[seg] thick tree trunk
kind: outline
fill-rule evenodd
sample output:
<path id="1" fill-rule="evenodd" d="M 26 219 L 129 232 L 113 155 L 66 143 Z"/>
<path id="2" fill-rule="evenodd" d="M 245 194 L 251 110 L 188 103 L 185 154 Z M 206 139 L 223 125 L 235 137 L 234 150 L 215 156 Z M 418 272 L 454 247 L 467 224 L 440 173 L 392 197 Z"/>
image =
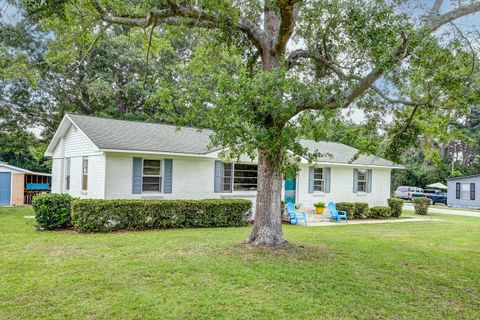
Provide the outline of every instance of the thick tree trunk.
<path id="1" fill-rule="evenodd" d="M 278 247 L 286 244 L 283 235 L 281 221 L 281 208 L 282 172 L 275 163 L 275 159 L 266 152 L 259 150 L 258 159 L 258 177 L 256 209 L 254 224 L 253 229 L 246 242 L 252 245 L 262 247 Z"/>

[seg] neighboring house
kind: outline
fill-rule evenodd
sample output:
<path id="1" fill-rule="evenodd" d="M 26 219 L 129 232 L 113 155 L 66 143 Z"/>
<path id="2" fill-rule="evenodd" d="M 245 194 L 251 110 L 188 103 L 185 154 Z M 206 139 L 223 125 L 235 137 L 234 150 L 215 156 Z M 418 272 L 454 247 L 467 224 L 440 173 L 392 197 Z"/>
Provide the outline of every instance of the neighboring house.
<path id="1" fill-rule="evenodd" d="M 52 192 L 70 194 L 74 197 L 108 199 L 126 198 L 131 199 L 193 199 L 216 198 L 243 198 L 252 200 L 255 205 L 257 181 L 257 166 L 255 161 L 243 157 L 238 163 L 223 162 L 221 158 L 222 149 L 209 147 L 212 131 L 152 123 L 117 120 L 71 114 L 67 114 L 62 121 L 44 155 L 52 157 Z M 358 150 L 339 143 L 302 140 L 302 145 L 313 152 L 317 150 L 327 155 L 313 165 L 304 160 L 300 163 L 300 170 L 295 178 L 286 181 L 283 196 L 313 210 L 313 203 L 321 201 L 356 201 L 367 202 L 371 205 L 385 205 L 390 195 L 390 175 L 392 169 L 404 168 L 389 161 L 373 156 L 360 155 L 355 161 L 349 163 Z"/>
<path id="2" fill-rule="evenodd" d="M 39 173 L 13 166 L 3 162 L 0 162 L 0 206 L 9 205 L 19 205 L 30 204 L 32 197 L 36 194 L 43 192 L 50 192 L 51 175 L 46 173 Z"/>
<path id="3" fill-rule="evenodd" d="M 448 191 L 447 194 L 447 200 L 448 206 L 464 208 L 471 208 L 480 209 L 480 173 L 475 175 L 463 176 L 451 178 L 447 180 Z"/>

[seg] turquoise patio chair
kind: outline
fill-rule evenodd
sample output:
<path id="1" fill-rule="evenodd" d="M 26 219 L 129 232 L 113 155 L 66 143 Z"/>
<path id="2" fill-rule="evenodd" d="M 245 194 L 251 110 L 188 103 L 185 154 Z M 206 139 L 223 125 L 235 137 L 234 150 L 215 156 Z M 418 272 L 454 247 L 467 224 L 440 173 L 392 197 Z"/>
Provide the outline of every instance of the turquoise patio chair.
<path id="1" fill-rule="evenodd" d="M 307 214 L 304 212 L 298 212 L 295 210 L 295 206 L 292 202 L 288 202 L 286 205 L 287 211 L 289 215 L 289 223 L 292 223 L 292 221 L 295 221 L 295 225 L 299 223 L 299 221 L 304 221 L 306 227 L 307 223 Z"/>
<path id="2" fill-rule="evenodd" d="M 346 220 L 346 223 L 348 223 L 348 221 L 347 212 L 342 210 L 337 210 L 336 208 L 336 204 L 333 202 L 329 202 L 328 204 L 328 208 L 330 212 L 330 219 L 331 223 L 334 219 L 337 219 L 338 223 L 341 223 L 341 220 L 342 218 Z"/>

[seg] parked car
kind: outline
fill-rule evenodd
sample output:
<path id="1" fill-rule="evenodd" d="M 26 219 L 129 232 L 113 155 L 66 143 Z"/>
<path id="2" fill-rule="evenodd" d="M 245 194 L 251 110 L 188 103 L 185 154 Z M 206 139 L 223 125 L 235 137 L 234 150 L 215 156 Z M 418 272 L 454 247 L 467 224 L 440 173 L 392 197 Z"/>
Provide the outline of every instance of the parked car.
<path id="1" fill-rule="evenodd" d="M 419 196 L 423 196 L 423 189 L 421 188 L 409 186 L 399 186 L 394 193 L 394 197 L 406 200 L 410 200 L 414 197 Z"/>
<path id="2" fill-rule="evenodd" d="M 427 189 L 425 190 L 424 191 L 424 196 L 430 199 L 430 203 L 432 204 L 441 203 L 446 205 L 447 203 L 447 194 L 439 190 L 431 189 Z"/>

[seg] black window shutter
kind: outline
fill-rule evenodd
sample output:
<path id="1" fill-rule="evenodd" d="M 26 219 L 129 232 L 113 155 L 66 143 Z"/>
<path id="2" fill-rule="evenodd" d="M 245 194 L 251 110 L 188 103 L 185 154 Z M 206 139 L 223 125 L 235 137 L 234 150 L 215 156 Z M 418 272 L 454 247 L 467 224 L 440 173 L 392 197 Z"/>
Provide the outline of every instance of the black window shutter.
<path id="1" fill-rule="evenodd" d="M 458 181 L 456 184 L 456 199 L 460 199 L 460 191 L 461 185 Z"/>
<path id="2" fill-rule="evenodd" d="M 470 186 L 470 200 L 475 200 L 475 183 L 471 183 Z"/>

